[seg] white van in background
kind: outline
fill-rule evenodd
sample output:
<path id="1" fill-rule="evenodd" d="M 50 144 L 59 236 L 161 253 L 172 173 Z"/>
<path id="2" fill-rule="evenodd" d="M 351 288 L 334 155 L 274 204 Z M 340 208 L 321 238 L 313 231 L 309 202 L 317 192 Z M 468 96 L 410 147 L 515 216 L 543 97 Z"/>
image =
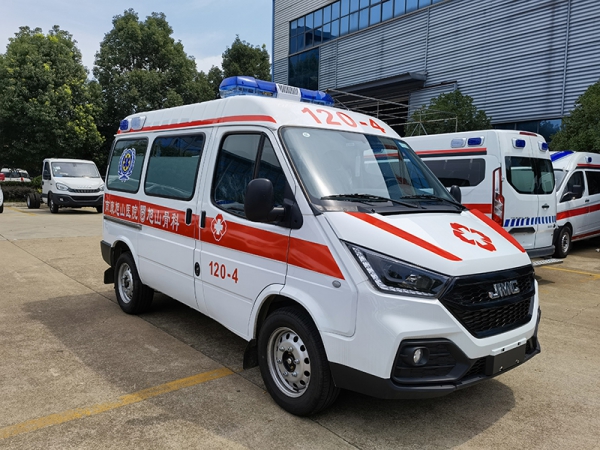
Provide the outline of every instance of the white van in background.
<path id="1" fill-rule="evenodd" d="M 547 143 L 541 135 L 529 132 L 508 130 L 484 130 L 402 138 L 409 144 L 447 188 L 455 185 L 461 188 L 463 205 L 472 210 L 479 210 L 501 225 L 524 247 L 531 258 L 550 258 L 554 252 L 553 240 L 556 227 L 556 202 L 554 176 Z M 558 262 L 555 260 L 537 260 L 534 265 Z"/>
<path id="2" fill-rule="evenodd" d="M 600 155 L 596 153 L 565 151 L 551 153 L 551 158 L 554 168 L 556 181 L 557 209 L 557 220 L 558 230 L 556 242 L 556 251 L 555 256 L 563 258 L 567 256 L 571 248 L 572 241 L 582 240 L 595 237 L 600 235 Z"/>
<path id="3" fill-rule="evenodd" d="M 87 207 L 95 207 L 98 212 L 102 212 L 103 202 L 104 183 L 96 166 L 93 161 L 74 159 L 68 159 L 48 158 L 43 161 L 42 184 L 42 201 L 47 204 L 52 213 L 57 213 L 59 208 L 66 207 L 74 208 Z"/>

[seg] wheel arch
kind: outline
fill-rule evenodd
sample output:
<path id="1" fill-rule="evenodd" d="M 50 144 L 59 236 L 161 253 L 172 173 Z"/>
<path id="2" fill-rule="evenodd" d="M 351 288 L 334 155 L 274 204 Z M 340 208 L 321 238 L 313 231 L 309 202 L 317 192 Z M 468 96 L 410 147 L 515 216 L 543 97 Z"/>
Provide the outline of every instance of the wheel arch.
<path id="1" fill-rule="evenodd" d="M 301 302 L 288 296 L 282 294 L 278 292 L 267 293 L 258 304 L 250 319 L 250 326 L 249 335 L 251 338 L 244 353 L 243 368 L 247 369 L 258 366 L 257 342 L 258 334 L 266 318 L 276 310 L 286 307 L 293 307 L 303 311 L 319 331 L 317 323 L 308 308 Z"/>

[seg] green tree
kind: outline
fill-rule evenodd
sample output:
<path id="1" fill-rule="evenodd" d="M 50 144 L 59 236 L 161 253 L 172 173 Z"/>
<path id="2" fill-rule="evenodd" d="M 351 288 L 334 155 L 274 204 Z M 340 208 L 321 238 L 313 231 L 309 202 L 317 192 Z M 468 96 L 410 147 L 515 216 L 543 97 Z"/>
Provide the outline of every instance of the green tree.
<path id="1" fill-rule="evenodd" d="M 69 33 L 54 26 L 46 36 L 40 28 L 21 27 L 15 38 L 10 38 L 6 53 L 0 56 L 0 163 L 4 166 L 22 167 L 34 174 L 40 173 L 43 157 L 68 157 L 97 159 L 102 139 L 96 127 L 94 117 L 98 112 L 91 98 L 87 72 L 81 61 L 81 54 Z"/>
<path id="2" fill-rule="evenodd" d="M 176 42 L 171 36 L 173 31 L 163 13 L 153 13 L 142 22 L 134 10 L 129 8 L 123 15 L 118 15 L 113 18 L 113 29 L 106 34 L 95 57 L 94 75 L 100 87 L 100 95 L 103 112 L 100 123 L 103 134 L 108 137 L 113 135 L 122 119 L 132 113 L 171 107 L 199 102 L 213 98 L 212 90 L 204 73 L 197 71 L 194 59 L 186 54 L 182 42 Z"/>
<path id="3" fill-rule="evenodd" d="M 423 106 L 411 113 L 411 120 L 407 125 L 407 135 L 415 135 L 445 133 L 459 131 L 466 131 L 487 129 L 491 128 L 491 121 L 484 111 L 477 109 L 473 103 L 472 97 L 462 94 L 458 89 L 452 92 L 439 95 L 431 100 L 429 106 Z"/>
<path id="4" fill-rule="evenodd" d="M 269 55 L 265 43 L 261 46 L 254 46 L 249 43 L 240 40 L 239 36 L 237 36 L 231 46 L 227 48 L 223 54 L 222 66 L 224 78 L 241 75 L 251 76 L 263 80 L 271 80 Z"/>
<path id="5" fill-rule="evenodd" d="M 584 151 L 600 153 L 600 81 L 589 87 L 578 99 L 573 110 L 571 111 L 569 116 L 565 117 L 561 128 L 552 138 L 550 145 L 552 150 L 567 150 Z"/>

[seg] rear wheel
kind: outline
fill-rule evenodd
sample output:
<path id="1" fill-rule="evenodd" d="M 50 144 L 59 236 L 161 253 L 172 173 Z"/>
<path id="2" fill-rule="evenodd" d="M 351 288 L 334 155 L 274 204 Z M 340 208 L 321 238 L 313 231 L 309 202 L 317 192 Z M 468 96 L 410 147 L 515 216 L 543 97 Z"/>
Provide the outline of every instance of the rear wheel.
<path id="1" fill-rule="evenodd" d="M 0 213 L 3 213 L 4 207 L 3 203 L 1 206 L 0 204 Z"/>
<path id="2" fill-rule="evenodd" d="M 258 347 L 259 363 L 262 377 L 269 393 L 278 405 L 292 414 L 303 416 L 316 413 L 330 406 L 338 396 L 340 390 L 334 385 L 325 351 L 318 330 L 308 315 L 299 308 L 286 307 L 277 310 L 267 317 L 259 332 Z"/>
<path id="3" fill-rule="evenodd" d="M 568 254 L 571 248 L 572 244 L 572 234 L 571 229 L 567 226 L 565 226 L 560 229 L 554 256 L 560 258 L 565 258 Z"/>
<path id="4" fill-rule="evenodd" d="M 51 193 L 49 193 L 48 196 L 48 206 L 50 210 L 50 212 L 55 214 L 56 213 L 58 212 L 58 206 L 55 202 Z"/>
<path id="5" fill-rule="evenodd" d="M 153 298 L 154 290 L 143 284 L 140 278 L 133 258 L 130 253 L 123 253 L 118 259 L 115 268 L 115 279 L 114 284 L 116 297 L 122 310 L 128 314 L 137 314 L 145 312 L 150 306 Z"/>
<path id="6" fill-rule="evenodd" d="M 30 209 L 38 209 L 40 205 L 39 194 L 33 192 L 28 194 L 26 198 L 27 206 Z"/>

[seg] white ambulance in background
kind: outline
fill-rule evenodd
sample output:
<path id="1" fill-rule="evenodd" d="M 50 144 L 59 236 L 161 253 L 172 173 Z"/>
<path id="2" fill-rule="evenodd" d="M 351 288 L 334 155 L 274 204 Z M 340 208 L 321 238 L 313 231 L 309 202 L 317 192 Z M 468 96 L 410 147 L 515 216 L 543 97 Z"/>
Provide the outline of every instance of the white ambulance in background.
<path id="1" fill-rule="evenodd" d="M 563 258 L 567 256 L 571 248 L 572 241 L 576 241 L 600 236 L 600 155 L 596 153 L 565 151 L 551 153 L 551 158 L 554 168 L 557 187 L 557 220 L 558 230 L 556 242 L 556 256 Z"/>
<path id="2" fill-rule="evenodd" d="M 536 329 L 540 318 L 538 289 L 530 259 L 521 245 L 508 232 L 477 210 L 469 211 L 456 201 L 404 141 L 387 124 L 368 116 L 331 107 L 333 100 L 326 94 L 243 77 L 231 77 L 221 83 L 222 99 L 164 110 L 138 113 L 124 119 L 114 142 L 107 169 L 101 251 L 110 268 L 105 272 L 105 283 L 114 283 L 118 303 L 126 313 L 137 314 L 149 309 L 155 289 L 216 320 L 249 343 L 244 358 L 244 368 L 258 364 L 268 392 L 281 407 L 297 416 L 311 414 L 330 406 L 342 387 L 382 398 L 423 398 L 444 395 L 513 369 L 540 352 Z"/>
<path id="3" fill-rule="evenodd" d="M 556 201 L 553 171 L 547 144 L 543 136 L 530 132 L 506 130 L 484 130 L 477 131 L 408 137 L 404 139 L 448 189 L 455 184 L 461 189 L 463 205 L 472 210 L 478 210 L 506 229 L 526 250 L 531 258 L 546 258 L 534 261 L 534 265 L 560 262 L 551 258 L 555 251 L 553 243 L 556 226 Z"/>

